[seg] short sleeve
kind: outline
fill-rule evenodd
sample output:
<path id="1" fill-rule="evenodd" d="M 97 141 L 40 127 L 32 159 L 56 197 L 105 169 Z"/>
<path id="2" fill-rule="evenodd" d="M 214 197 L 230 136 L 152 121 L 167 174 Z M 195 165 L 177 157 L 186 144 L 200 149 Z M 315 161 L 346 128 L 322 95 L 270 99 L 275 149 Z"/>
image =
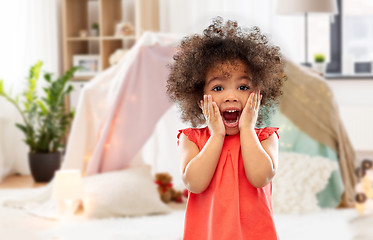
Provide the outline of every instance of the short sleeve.
<path id="1" fill-rule="evenodd" d="M 189 140 L 193 142 L 198 146 L 198 139 L 197 132 L 193 130 L 195 129 L 189 128 L 185 129 L 179 130 L 179 132 L 177 136 L 177 143 L 179 146 L 179 140 L 181 133 L 185 134 L 188 138 Z"/>
<path id="2" fill-rule="evenodd" d="M 279 134 L 277 132 L 279 128 L 271 127 L 267 127 L 260 129 L 256 129 L 259 140 L 260 141 L 262 141 L 266 139 L 271 135 L 274 133 L 276 133 L 276 134 L 279 139 Z"/>

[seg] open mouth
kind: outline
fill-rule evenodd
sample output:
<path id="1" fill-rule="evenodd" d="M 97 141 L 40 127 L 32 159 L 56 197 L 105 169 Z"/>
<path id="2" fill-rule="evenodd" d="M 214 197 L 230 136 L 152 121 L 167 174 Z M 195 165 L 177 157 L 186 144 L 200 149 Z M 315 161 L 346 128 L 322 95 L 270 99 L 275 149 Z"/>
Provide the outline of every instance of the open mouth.
<path id="1" fill-rule="evenodd" d="M 228 127 L 234 127 L 238 126 L 239 119 L 240 113 L 240 111 L 238 110 L 225 110 L 222 115 L 224 124 Z"/>

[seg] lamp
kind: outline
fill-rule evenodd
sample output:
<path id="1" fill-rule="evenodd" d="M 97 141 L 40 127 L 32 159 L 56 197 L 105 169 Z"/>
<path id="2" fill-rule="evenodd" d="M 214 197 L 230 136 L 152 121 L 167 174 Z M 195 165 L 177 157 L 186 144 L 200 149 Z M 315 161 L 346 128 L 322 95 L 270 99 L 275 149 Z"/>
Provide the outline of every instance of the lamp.
<path id="1" fill-rule="evenodd" d="M 278 0 L 277 9 L 277 14 L 304 14 L 305 18 L 305 61 L 304 65 L 309 66 L 308 59 L 308 13 L 319 13 L 338 14 L 337 4 L 336 0 Z"/>
<path id="2" fill-rule="evenodd" d="M 57 200 L 58 204 L 58 211 L 60 215 L 65 216 L 71 216 L 77 209 L 79 205 L 80 200 L 83 194 L 83 182 L 80 170 L 59 170 L 55 172 L 53 184 L 53 192 L 52 194 L 53 198 Z"/>

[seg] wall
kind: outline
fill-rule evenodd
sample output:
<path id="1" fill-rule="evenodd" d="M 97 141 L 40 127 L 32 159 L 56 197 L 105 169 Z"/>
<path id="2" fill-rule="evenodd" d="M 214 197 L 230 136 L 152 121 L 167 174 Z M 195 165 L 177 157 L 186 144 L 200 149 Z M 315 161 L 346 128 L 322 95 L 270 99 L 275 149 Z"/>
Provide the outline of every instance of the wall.
<path id="1" fill-rule="evenodd" d="M 373 79 L 365 80 L 336 80 L 327 80 L 333 92 L 339 106 L 340 114 L 352 143 L 361 158 L 365 157 L 369 157 L 373 159 L 373 85 Z"/>

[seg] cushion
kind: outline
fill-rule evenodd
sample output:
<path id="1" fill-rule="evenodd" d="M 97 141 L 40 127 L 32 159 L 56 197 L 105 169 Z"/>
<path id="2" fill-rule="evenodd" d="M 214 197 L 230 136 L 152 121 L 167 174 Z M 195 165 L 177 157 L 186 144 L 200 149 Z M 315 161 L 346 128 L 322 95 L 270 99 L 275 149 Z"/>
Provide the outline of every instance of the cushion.
<path id="1" fill-rule="evenodd" d="M 294 152 L 312 156 L 319 156 L 327 158 L 338 163 L 338 156 L 336 151 L 312 138 L 296 126 L 293 122 L 277 109 L 276 113 L 271 118 L 271 126 L 280 126 L 279 133 L 280 137 L 279 148 L 279 152 Z M 344 186 L 342 177 L 340 171 L 334 171 L 331 176 L 325 188 L 317 194 L 318 205 L 322 208 L 334 208 L 338 206 L 341 200 L 341 197 L 344 191 Z"/>
<path id="2" fill-rule="evenodd" d="M 291 152 L 279 152 L 279 163 L 277 172 L 273 182 L 273 211 L 276 213 L 308 213 L 320 210 L 317 200 L 316 194 L 325 188 L 331 175 L 338 167 L 336 162 L 320 156 L 312 157 L 308 155 Z"/>
<path id="3" fill-rule="evenodd" d="M 170 208 L 161 201 L 158 193 L 156 184 L 154 182 L 151 174 L 150 167 L 146 166 L 140 167 L 133 167 L 123 170 L 94 175 L 85 178 L 84 181 L 83 213 L 85 217 L 92 218 L 120 217 L 125 216 L 137 216 L 141 215 L 166 213 L 170 212 Z"/>

